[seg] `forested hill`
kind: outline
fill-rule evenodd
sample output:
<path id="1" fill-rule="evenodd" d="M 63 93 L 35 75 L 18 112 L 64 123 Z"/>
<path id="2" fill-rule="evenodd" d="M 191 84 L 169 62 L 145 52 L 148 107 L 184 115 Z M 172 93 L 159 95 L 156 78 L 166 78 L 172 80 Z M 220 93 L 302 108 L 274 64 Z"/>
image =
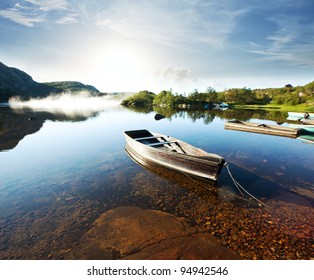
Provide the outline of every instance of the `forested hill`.
<path id="1" fill-rule="evenodd" d="M 33 80 L 31 76 L 24 72 L 16 68 L 6 66 L 6 65 L 0 62 L 0 102 L 8 102 L 9 99 L 14 96 L 19 96 L 21 98 L 26 100 L 33 97 L 45 97 L 51 94 L 55 94 L 67 91 L 75 92 L 84 90 L 89 92 L 93 94 L 101 94 L 95 87 L 89 85 L 85 85 L 79 82 L 68 81 L 62 82 L 43 83 L 39 83 Z"/>
<path id="2" fill-rule="evenodd" d="M 7 102 L 11 96 L 20 96 L 25 99 L 32 97 L 46 96 L 50 93 L 58 92 L 58 90 L 54 88 L 47 85 L 35 82 L 30 75 L 16 68 L 6 66 L 6 65 L 0 62 L 0 102 Z"/>
<path id="3" fill-rule="evenodd" d="M 85 90 L 91 93 L 93 93 L 97 94 L 101 92 L 96 88 L 90 85 L 86 85 L 79 82 L 73 81 L 64 81 L 62 82 L 54 82 L 44 83 L 44 84 L 54 88 L 58 89 L 62 91 L 68 91 L 75 92 Z"/>

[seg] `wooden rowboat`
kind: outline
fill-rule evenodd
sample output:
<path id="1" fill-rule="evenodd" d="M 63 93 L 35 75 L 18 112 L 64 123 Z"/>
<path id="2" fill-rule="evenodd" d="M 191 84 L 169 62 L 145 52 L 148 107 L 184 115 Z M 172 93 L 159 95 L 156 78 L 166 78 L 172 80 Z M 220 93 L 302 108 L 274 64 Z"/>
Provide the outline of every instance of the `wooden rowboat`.
<path id="1" fill-rule="evenodd" d="M 295 138 L 299 135 L 300 135 L 303 130 L 300 128 L 294 128 L 282 126 L 274 125 L 263 124 L 247 122 L 244 122 L 236 120 L 234 121 L 229 121 L 225 122 L 224 127 L 225 129 L 234 130 L 264 134 L 279 136 L 294 138 Z"/>
<path id="2" fill-rule="evenodd" d="M 207 180 L 215 181 L 217 180 L 225 162 L 224 158 L 216 154 L 206 152 L 187 143 L 172 137 L 152 132 L 144 129 L 142 130 L 125 131 L 124 133 L 126 141 L 126 152 L 134 159 L 139 162 L 146 162 L 156 164 L 164 167 L 190 176 Z"/>

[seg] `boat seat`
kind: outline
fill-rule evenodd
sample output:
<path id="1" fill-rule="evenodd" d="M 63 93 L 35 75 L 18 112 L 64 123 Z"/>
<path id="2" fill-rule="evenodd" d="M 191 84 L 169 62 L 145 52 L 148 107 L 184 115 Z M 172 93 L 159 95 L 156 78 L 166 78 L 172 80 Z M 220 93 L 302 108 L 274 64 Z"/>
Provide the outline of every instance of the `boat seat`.
<path id="1" fill-rule="evenodd" d="M 141 140 L 145 140 L 154 139 L 162 137 L 163 136 L 150 136 L 146 137 L 134 138 L 134 140 L 141 141 Z"/>
<path id="2" fill-rule="evenodd" d="M 163 141 L 165 142 L 161 142 L 149 143 L 145 145 L 151 146 L 155 146 L 162 145 L 166 144 L 177 143 L 176 141 Z"/>

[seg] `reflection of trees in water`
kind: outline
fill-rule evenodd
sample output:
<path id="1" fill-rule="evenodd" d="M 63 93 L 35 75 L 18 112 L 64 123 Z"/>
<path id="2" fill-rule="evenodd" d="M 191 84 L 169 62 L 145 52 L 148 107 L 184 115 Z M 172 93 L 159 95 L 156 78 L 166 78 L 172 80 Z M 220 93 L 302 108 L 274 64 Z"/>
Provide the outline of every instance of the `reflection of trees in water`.
<path id="1" fill-rule="evenodd" d="M 0 110 L 0 151 L 5 150 L 13 149 L 19 142 L 22 139 L 27 135 L 39 131 L 47 117 L 45 113 L 41 112 L 35 115 L 35 114 L 31 112 L 27 112 L 19 113 L 13 111 L 8 107 L 1 107 Z"/>
<path id="2" fill-rule="evenodd" d="M 258 110 L 238 109 L 230 109 L 228 110 L 222 111 L 221 117 L 225 119 L 236 119 L 244 121 L 247 121 L 251 119 L 255 119 L 270 120 L 278 122 L 285 122 L 287 115 L 285 112 L 280 111 Z"/>
<path id="3" fill-rule="evenodd" d="M 171 120 L 173 117 L 176 118 L 186 118 L 190 119 L 194 122 L 199 119 L 203 119 L 204 124 L 208 124 L 212 122 L 215 117 L 215 116 L 211 111 L 205 110 L 184 110 L 176 108 L 170 107 L 154 107 L 154 111 L 162 115 Z"/>
<path id="4" fill-rule="evenodd" d="M 288 115 L 286 112 L 278 111 L 266 111 L 267 113 L 267 119 L 276 121 L 277 122 L 285 122 Z"/>
<path id="5" fill-rule="evenodd" d="M 263 111 L 250 110 L 246 110 L 240 109 L 236 110 L 228 109 L 230 110 L 221 111 L 217 114 L 222 118 L 227 119 L 235 119 L 245 121 L 249 120 L 253 118 L 264 118 L 264 114 Z"/>
<path id="6" fill-rule="evenodd" d="M 190 119 L 194 122 L 197 120 L 202 119 L 203 119 L 204 124 L 209 124 L 214 120 L 215 116 L 216 115 L 212 114 L 208 111 L 188 111 L 187 114 Z"/>
<path id="7" fill-rule="evenodd" d="M 9 107 L 0 107 L 0 151 L 13 149 L 19 142 L 22 139 L 27 135 L 35 133 L 40 130 L 43 124 L 47 120 L 65 122 L 73 122 L 84 121 L 91 117 L 94 117 L 98 115 L 98 112 L 91 115 L 87 117 L 79 114 L 69 116 L 65 114 L 60 113 L 56 114 L 50 112 L 38 111 L 34 111 L 30 109 L 25 108 L 15 109 L 13 110 Z"/>
<path id="8" fill-rule="evenodd" d="M 171 120 L 173 117 L 186 118 L 186 117 L 190 119 L 194 122 L 199 119 L 203 119 L 204 124 L 209 124 L 217 117 L 224 119 L 236 119 L 244 121 L 247 121 L 251 119 L 255 119 L 272 120 L 278 122 L 284 122 L 287 116 L 285 112 L 278 111 L 256 110 L 239 109 L 217 110 L 196 110 L 192 109 L 184 110 L 176 108 L 168 107 L 154 107 L 153 110 Z"/>
<path id="9" fill-rule="evenodd" d="M 129 107 L 123 107 L 128 109 L 126 110 L 128 110 L 139 113 L 143 113 L 147 114 L 153 111 L 154 111 L 152 107 L 150 106 L 127 106 Z"/>
<path id="10" fill-rule="evenodd" d="M 190 119 L 194 122 L 198 120 L 203 120 L 204 124 L 209 124 L 217 117 L 228 120 L 233 119 L 244 121 L 248 121 L 252 119 L 270 120 L 278 122 L 286 122 L 287 113 L 281 111 L 267 110 L 239 109 L 217 110 L 208 110 L 182 109 L 168 106 L 164 107 L 154 106 L 156 107 L 128 107 L 129 110 L 141 113 L 147 114 L 153 111 L 162 115 L 166 118 L 171 120 L 173 118 L 186 118 Z"/>
<path id="11" fill-rule="evenodd" d="M 163 107 L 155 106 L 157 107 L 153 107 L 153 110 L 158 113 L 171 120 L 172 118 L 173 117 L 178 118 L 176 117 L 184 118 L 185 111 L 181 110 L 176 109 L 178 108 L 168 107 Z"/>

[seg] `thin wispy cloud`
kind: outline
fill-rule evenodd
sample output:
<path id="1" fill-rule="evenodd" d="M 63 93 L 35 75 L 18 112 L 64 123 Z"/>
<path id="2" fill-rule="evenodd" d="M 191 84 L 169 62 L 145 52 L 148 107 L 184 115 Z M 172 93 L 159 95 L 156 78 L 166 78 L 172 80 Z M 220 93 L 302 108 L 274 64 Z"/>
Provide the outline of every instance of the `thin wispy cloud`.
<path id="1" fill-rule="evenodd" d="M 24 1 L 33 5 L 39 10 L 41 10 L 45 12 L 55 10 L 66 10 L 69 8 L 67 0 L 26 0 Z"/>
<path id="2" fill-rule="evenodd" d="M 289 65 L 310 66 L 314 66 L 314 56 L 313 52 L 314 40 L 314 24 L 304 24 L 302 17 L 290 15 L 288 16 L 278 15 L 267 19 L 277 24 L 277 29 L 271 34 L 265 38 L 265 42 L 263 45 L 252 42 L 250 44 L 251 48 L 247 51 L 260 55 L 261 55 L 260 59 L 266 61 L 281 61 L 286 63 Z M 308 36 L 304 37 L 306 33 Z"/>
<path id="3" fill-rule="evenodd" d="M 247 12 L 247 8 L 240 8 L 225 1 L 194 1 L 184 0 L 179 2 L 175 1 L 141 1 L 137 0 L 133 1 L 122 0 L 116 1 L 92 1 L 50 0 L 21 0 L 16 2 L 15 5 L 0 11 L 1 16 L 28 27 L 34 27 L 36 23 L 51 22 L 59 24 L 72 24 L 80 22 L 90 25 L 102 26 L 114 33 L 129 38 L 139 40 L 145 40 L 171 46 L 185 48 L 184 44 L 191 44 L 199 43 L 211 46 L 217 48 L 223 48 L 227 41 L 229 36 L 234 30 L 237 23 L 237 19 Z M 53 15 L 52 11 L 58 11 Z"/>
<path id="4" fill-rule="evenodd" d="M 78 22 L 77 15 L 69 15 L 67 16 L 66 16 L 57 20 L 56 23 L 59 24 L 71 24 L 76 23 Z"/>
<path id="5" fill-rule="evenodd" d="M 44 21 L 44 19 L 35 15 L 30 15 L 28 12 L 27 14 L 19 7 L 17 8 L 13 8 L 5 10 L 0 10 L 0 17 L 2 17 L 21 25 L 28 27 L 34 27 L 34 25 L 35 23 L 39 23 Z"/>
<path id="6" fill-rule="evenodd" d="M 193 39 L 201 43 L 203 43 L 216 48 L 224 48 L 228 44 L 229 36 L 236 30 L 239 18 L 246 14 L 250 10 L 246 7 L 238 6 L 226 1 L 198 1 L 197 5 L 193 5 L 182 12 L 183 18 L 186 18 L 186 26 L 184 26 L 186 31 L 184 34 L 186 41 Z"/>
<path id="7" fill-rule="evenodd" d="M 229 34 L 231 34 L 236 26 L 236 22 L 238 17 L 247 12 L 247 9 L 240 9 L 235 6 L 230 6 L 227 2 L 207 1 L 180 1 L 179 3 L 175 1 L 127 1 L 116 1 L 109 4 L 100 5 L 94 17 L 96 25 L 102 25 L 112 29 L 112 31 L 127 37 L 132 38 L 151 41 L 170 46 L 178 46 L 185 43 L 200 43 L 209 45 L 213 47 L 222 48 L 227 39 Z M 84 5 L 85 14 L 90 14 L 89 9 L 95 6 Z"/>
<path id="8" fill-rule="evenodd" d="M 4 9 L 0 9 L 0 16 L 18 24 L 20 24 L 24 26 L 33 28 L 37 23 L 52 22 L 50 21 L 61 24 L 72 23 L 77 22 L 76 17 L 69 9 L 69 2 L 66 0 L 20 0 L 8 7 Z M 49 14 L 54 11 L 62 12 L 60 18 Z"/>

